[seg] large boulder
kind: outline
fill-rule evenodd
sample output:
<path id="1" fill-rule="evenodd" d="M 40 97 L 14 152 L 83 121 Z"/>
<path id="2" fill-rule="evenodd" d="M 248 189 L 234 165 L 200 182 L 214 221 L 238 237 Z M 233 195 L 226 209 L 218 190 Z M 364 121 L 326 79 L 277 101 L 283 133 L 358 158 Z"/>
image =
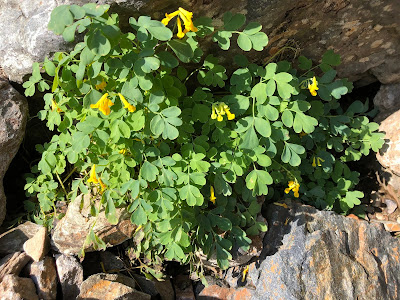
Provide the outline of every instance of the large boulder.
<path id="1" fill-rule="evenodd" d="M 400 82 L 400 66 L 398 62 L 400 50 L 400 33 L 397 29 L 400 25 L 400 7 L 396 0 L 377 0 L 373 1 L 355 0 L 351 1 L 341 0 L 317 1 L 298 0 L 264 1 L 243 0 L 233 1 L 229 0 L 205 1 L 200 5 L 195 2 L 164 0 L 141 1 L 137 0 L 51 0 L 47 1 L 35 0 L 8 0 L 2 7 L 0 14 L 0 36 L 8 36 L 0 45 L 0 63 L 11 80 L 21 82 L 24 75 L 30 74 L 32 62 L 43 61 L 44 57 L 67 47 L 60 37 L 48 31 L 47 26 L 52 8 L 62 4 L 80 4 L 92 2 L 111 4 L 111 10 L 120 13 L 122 22 L 126 24 L 128 17 L 140 13 L 149 15 L 160 20 L 166 12 L 173 12 L 179 5 L 193 11 L 196 16 L 206 15 L 220 20 L 224 12 L 229 11 L 238 12 L 246 14 L 248 22 L 259 21 L 264 25 L 264 31 L 270 36 L 270 45 L 268 50 L 260 54 L 253 54 L 254 58 L 261 59 L 276 53 L 278 49 L 288 45 L 303 49 L 302 53 L 318 62 L 327 49 L 333 49 L 342 55 L 344 64 L 339 68 L 339 75 L 364 84 L 378 80 L 384 84 Z"/>
<path id="2" fill-rule="evenodd" d="M 23 139 L 28 115 L 28 105 L 26 99 L 22 96 L 6 81 L 0 79 L 0 226 L 5 218 L 6 208 L 6 198 L 4 193 L 3 180 L 5 174 L 12 160 L 16 154 Z M 2 36 L 1 31 L 0 36 Z"/>
<path id="3" fill-rule="evenodd" d="M 90 194 L 79 196 L 69 204 L 66 214 L 60 222 L 56 226 L 51 238 L 53 247 L 57 251 L 69 255 L 78 255 L 83 248 L 86 252 L 95 251 L 93 245 L 85 243 L 86 238 L 91 230 L 105 242 L 107 247 L 117 245 L 131 238 L 136 226 L 131 223 L 126 208 L 117 208 L 116 212 L 119 222 L 115 225 L 110 224 L 106 217 L 103 209 L 96 218 L 91 215 L 91 209 Z"/>
<path id="4" fill-rule="evenodd" d="M 244 267 L 236 270 L 232 269 L 227 271 L 226 281 L 233 287 L 246 286 L 251 295 L 248 299 L 379 299 L 399 299 L 400 279 L 398 275 L 400 271 L 399 259 L 400 255 L 400 241 L 384 230 L 382 224 L 363 221 L 338 215 L 332 212 L 318 210 L 312 207 L 298 204 L 291 204 L 288 209 L 280 206 L 270 205 L 268 209 L 268 219 L 269 229 L 264 240 L 264 250 L 259 260 L 250 264 L 247 276 L 242 283 L 242 275 Z M 249 290 L 251 286 L 255 286 L 255 290 Z"/>
<path id="5" fill-rule="evenodd" d="M 400 109 L 400 82 L 395 84 L 381 85 L 381 86 L 378 92 L 375 96 L 373 100 L 374 106 L 379 110 L 379 114 L 373 119 L 377 122 L 380 122 L 392 114 Z"/>
<path id="6" fill-rule="evenodd" d="M 400 176 L 400 109 L 396 112 L 395 112 L 383 121 L 380 125 L 379 130 L 385 133 L 385 144 L 376 155 L 378 160 L 382 166 L 386 168 L 395 175 Z"/>

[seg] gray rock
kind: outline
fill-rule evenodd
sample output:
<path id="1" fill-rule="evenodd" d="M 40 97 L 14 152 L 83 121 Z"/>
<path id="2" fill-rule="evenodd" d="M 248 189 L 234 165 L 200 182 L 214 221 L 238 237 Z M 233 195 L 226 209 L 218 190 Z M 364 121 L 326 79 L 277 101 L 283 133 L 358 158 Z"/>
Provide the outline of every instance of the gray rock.
<path id="1" fill-rule="evenodd" d="M 8 255 L 1 260 L 0 261 L 0 282 L 7 274 L 19 275 L 21 271 L 30 260 L 30 257 L 24 252 L 16 252 L 16 253 Z"/>
<path id="2" fill-rule="evenodd" d="M 28 112 L 28 107 L 26 99 L 22 96 L 6 81 L 0 79 L 0 226 L 5 218 L 6 208 L 6 198 L 4 193 L 3 180 L 5 174 L 12 160 L 17 152 L 24 135 Z M 8 35 L 3 35 L 0 31 L 0 36 L 6 36 Z M 3 44 L 1 41 L 0 45 Z"/>
<path id="3" fill-rule="evenodd" d="M 251 280 L 256 288 L 251 299 L 398 299 L 400 282 L 399 274 L 400 242 L 383 229 L 382 225 L 340 216 L 332 212 L 320 211 L 308 206 L 293 204 L 289 210 L 271 204 L 268 209 L 268 218 L 269 228 L 264 241 L 264 249 L 259 261 L 250 264 L 247 281 Z M 237 274 L 236 283 L 240 281 L 241 274 Z M 291 221 L 285 225 L 287 217 Z M 233 282 L 232 278 L 228 278 L 227 282 Z"/>
<path id="4" fill-rule="evenodd" d="M 269 53 L 252 53 L 253 58 L 261 60 L 276 53 L 280 49 L 287 45 L 298 47 L 307 56 L 318 63 L 326 49 L 332 49 L 341 54 L 343 63 L 338 69 L 340 77 L 350 77 L 352 81 L 359 80 L 361 85 L 378 80 L 386 84 L 400 82 L 400 67 L 398 63 L 400 50 L 399 18 L 400 8 L 396 0 L 380 0 L 368 1 L 360 0 L 346 1 L 342 0 L 312 2 L 289 0 L 275 1 L 231 0 L 203 1 L 200 7 L 196 2 L 164 0 L 143 1 L 125 0 L 51 0 L 47 1 L 33 0 L 8 0 L 2 7 L 0 14 L 0 35 L 9 37 L 0 45 L 0 64 L 12 81 L 21 81 L 23 76 L 31 73 L 32 62 L 41 61 L 53 52 L 65 49 L 67 46 L 60 37 L 49 32 L 46 27 L 50 17 L 51 10 L 59 4 L 79 4 L 91 2 L 102 4 L 107 3 L 111 5 L 111 10 L 120 13 L 122 23 L 126 24 L 129 16 L 140 14 L 148 14 L 157 19 L 161 19 L 165 12 L 171 12 L 182 6 L 194 12 L 195 17 L 205 15 L 219 20 L 227 10 L 246 14 L 247 22 L 256 21 L 261 22 L 270 38 Z M 222 55 L 221 57 L 228 60 L 232 58 Z"/>
<path id="5" fill-rule="evenodd" d="M 151 296 L 147 294 L 135 290 L 135 280 L 129 277 L 123 275 L 115 274 L 111 274 L 102 273 L 93 275 L 88 278 L 82 283 L 80 293 L 77 300 L 90 299 L 106 300 L 109 299 L 144 300 L 150 300 Z"/>
<path id="6" fill-rule="evenodd" d="M 28 256 L 29 256 L 36 262 L 37 262 L 44 258 L 44 257 L 48 252 L 50 248 L 50 243 L 46 227 L 41 227 L 39 231 L 31 238 L 25 242 L 23 246 L 24 250 Z"/>
<path id="7" fill-rule="evenodd" d="M 113 254 L 112 252 L 108 251 L 101 251 L 99 254 L 102 263 L 106 272 L 117 272 L 122 269 L 123 269 L 125 265 L 121 258 Z"/>
<path id="8" fill-rule="evenodd" d="M 79 288 L 83 281 L 83 271 L 82 267 L 78 261 L 74 257 L 65 255 L 64 254 L 56 255 L 56 264 L 58 279 L 61 285 L 62 289 L 63 299 L 75 299 L 79 294 Z"/>
<path id="9" fill-rule="evenodd" d="M 37 292 L 40 299 L 47 300 L 55 300 L 57 296 L 57 273 L 55 263 L 53 258 L 47 256 L 42 260 L 38 262 L 33 262 L 29 267 L 29 273 L 30 277 L 36 285 Z"/>
<path id="10" fill-rule="evenodd" d="M 75 255 L 79 253 L 84 246 L 86 252 L 94 251 L 93 245 L 89 245 L 85 244 L 85 240 L 91 229 L 109 246 L 117 245 L 130 238 L 137 227 L 130 222 L 129 215 L 125 209 L 117 208 L 116 211 L 117 216 L 120 221 L 115 225 L 111 225 L 105 216 L 104 210 L 100 212 L 97 217 L 93 217 L 90 212 L 90 195 L 80 196 L 70 203 L 66 214 L 60 222 L 58 222 L 52 235 L 52 245 L 57 251 L 68 255 Z"/>
<path id="11" fill-rule="evenodd" d="M 21 278 L 15 275 L 6 275 L 3 279 L 0 284 L 0 291 L 1 299 L 10 300 L 40 300 L 36 293 L 35 286 L 33 282 L 30 278 Z"/>
<path id="12" fill-rule="evenodd" d="M 381 85 L 381 86 L 378 92 L 375 96 L 373 100 L 375 107 L 379 109 L 379 114 L 375 118 L 375 122 L 380 122 L 392 114 L 400 109 L 400 82 L 395 84 Z"/>
<path id="13" fill-rule="evenodd" d="M 152 296 L 152 297 L 156 297 L 158 296 L 163 300 L 174 300 L 175 296 L 174 289 L 171 282 L 168 278 L 163 281 L 151 280 L 150 280 L 143 276 L 135 274 L 133 274 L 133 276 L 135 280 L 138 287 L 137 289 L 143 292 Z"/>
<path id="14" fill-rule="evenodd" d="M 385 143 L 376 156 L 380 164 L 393 174 L 400 176 L 400 109 L 399 111 L 395 112 L 383 121 L 380 125 L 379 130 L 385 133 Z"/>
<path id="15" fill-rule="evenodd" d="M 0 235 L 0 253 L 1 255 L 13 253 L 19 251 L 23 251 L 23 244 L 37 233 L 42 226 L 36 224 L 28 221 Z"/>

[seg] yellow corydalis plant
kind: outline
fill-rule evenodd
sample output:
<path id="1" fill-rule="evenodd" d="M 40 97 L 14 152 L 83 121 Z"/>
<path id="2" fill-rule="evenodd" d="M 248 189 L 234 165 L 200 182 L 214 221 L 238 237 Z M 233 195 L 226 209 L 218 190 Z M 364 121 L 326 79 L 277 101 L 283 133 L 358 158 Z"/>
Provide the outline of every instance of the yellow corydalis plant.
<path id="1" fill-rule="evenodd" d="M 179 7 L 177 11 L 174 12 L 169 14 L 167 12 L 165 15 L 166 17 L 161 21 L 166 27 L 170 21 L 176 16 L 178 16 L 177 21 L 178 32 L 177 35 L 178 38 L 183 38 L 187 32 L 191 31 L 193 32 L 197 32 L 198 30 L 194 25 L 192 20 L 193 16 L 193 13 L 186 10 L 180 7 Z M 182 28 L 182 21 L 183 21 L 185 29 L 183 31 Z"/>
<path id="2" fill-rule="evenodd" d="M 287 194 L 291 191 L 293 191 L 295 197 L 298 198 L 299 196 L 299 190 L 300 184 L 299 184 L 296 179 L 295 181 L 289 181 L 288 184 L 288 188 L 287 188 L 283 191 Z"/>
<path id="3" fill-rule="evenodd" d="M 316 96 L 317 94 L 317 92 L 315 92 L 319 89 L 318 87 L 318 83 L 315 76 L 310 80 L 310 81 L 308 85 L 308 88 L 312 96 Z"/>
<path id="4" fill-rule="evenodd" d="M 124 105 L 124 108 L 128 109 L 129 112 L 134 112 L 136 111 L 136 107 L 129 103 L 121 93 L 118 93 L 119 96 L 121 100 Z"/>
<path id="5" fill-rule="evenodd" d="M 58 112 L 62 112 L 62 111 L 58 106 L 58 105 L 54 100 L 53 98 L 51 101 L 51 109 L 52 111 L 56 110 Z"/>
<path id="6" fill-rule="evenodd" d="M 227 118 L 228 120 L 232 120 L 235 118 L 235 114 L 234 114 L 230 112 L 230 108 L 224 102 L 220 102 L 212 105 L 212 110 L 211 119 L 216 119 L 220 122 L 223 121 L 223 115 L 227 114 Z"/>
<path id="7" fill-rule="evenodd" d="M 96 85 L 95 86 L 96 89 L 99 90 L 104 90 L 107 85 L 108 84 L 104 81 L 102 81 L 102 82 Z"/>
<path id="8" fill-rule="evenodd" d="M 96 170 L 96 165 L 94 164 L 91 169 L 89 178 L 87 182 L 87 183 L 100 184 L 101 189 L 101 193 L 103 193 L 106 188 L 106 185 L 102 182 L 101 178 L 97 178 L 97 174 L 95 168 Z"/>
<path id="9" fill-rule="evenodd" d="M 105 93 L 99 100 L 96 104 L 91 104 L 90 107 L 93 108 L 97 108 L 105 115 L 109 115 L 111 111 L 110 112 L 110 107 L 114 105 L 114 104 L 108 97 L 108 93 Z"/>

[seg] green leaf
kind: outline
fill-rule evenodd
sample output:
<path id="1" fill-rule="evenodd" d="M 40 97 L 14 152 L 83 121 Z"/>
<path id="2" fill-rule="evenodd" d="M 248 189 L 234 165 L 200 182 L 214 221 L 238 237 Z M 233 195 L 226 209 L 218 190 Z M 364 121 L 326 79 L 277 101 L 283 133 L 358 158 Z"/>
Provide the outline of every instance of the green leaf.
<path id="1" fill-rule="evenodd" d="M 74 19 L 69 9 L 69 5 L 62 5 L 53 9 L 51 13 L 50 20 L 48 25 L 48 29 L 52 31 L 56 34 L 58 35 L 62 34 L 66 26 L 70 25 L 73 23 Z"/>
<path id="2" fill-rule="evenodd" d="M 312 66 L 312 60 L 310 59 L 308 59 L 304 56 L 300 56 L 298 59 L 299 64 L 298 65 L 301 70 L 309 70 Z"/>
<path id="3" fill-rule="evenodd" d="M 158 58 L 159 57 L 161 65 L 172 69 L 178 66 L 179 64 L 179 62 L 170 52 L 164 51 L 157 53 Z"/>
<path id="4" fill-rule="evenodd" d="M 267 171 L 254 169 L 256 170 L 251 171 L 246 177 L 246 187 L 249 189 L 253 191 L 253 196 L 267 195 L 268 193 L 268 185 L 270 185 L 274 182 L 271 176 Z"/>
<path id="5" fill-rule="evenodd" d="M 147 222 L 147 215 L 145 211 L 141 205 L 139 205 L 136 210 L 132 213 L 131 218 L 131 222 L 139 226 L 141 225 L 145 225 Z"/>
<path id="6" fill-rule="evenodd" d="M 271 134 L 271 128 L 270 123 L 269 121 L 259 117 L 255 117 L 254 119 L 255 123 L 255 127 L 258 133 L 265 137 L 269 137 Z"/>
<path id="7" fill-rule="evenodd" d="M 249 35 L 249 37 L 251 40 L 253 49 L 257 51 L 261 51 L 267 46 L 269 39 L 268 41 L 268 36 L 263 32 L 259 32 L 253 35 Z"/>
<path id="8" fill-rule="evenodd" d="M 331 49 L 327 51 L 326 51 L 323 56 L 322 61 L 323 64 L 326 64 L 332 66 L 336 66 L 340 65 L 341 61 L 340 56 L 339 54 L 335 54 L 333 50 Z"/>
<path id="9" fill-rule="evenodd" d="M 290 165 L 295 167 L 300 165 L 301 163 L 301 159 L 299 155 L 299 154 L 303 154 L 305 152 L 305 148 L 303 146 L 295 144 L 285 142 L 285 144 L 281 157 L 282 162 L 287 163 L 291 164 Z"/>
<path id="10" fill-rule="evenodd" d="M 145 28 L 150 32 L 150 34 L 153 36 L 157 39 L 161 41 L 167 41 L 171 39 L 173 35 L 171 30 L 163 25 L 161 22 L 159 22 L 160 26 L 153 26 Z"/>
<path id="11" fill-rule="evenodd" d="M 229 31 L 217 31 L 215 35 L 214 33 L 213 40 L 215 42 L 217 42 L 221 49 L 226 50 L 228 50 L 230 47 L 230 38 L 232 37 L 232 33 Z"/>
<path id="12" fill-rule="evenodd" d="M 293 126 L 293 120 L 294 120 L 292 112 L 288 110 L 285 110 L 282 114 L 281 118 L 284 125 L 289 128 Z"/>
<path id="13" fill-rule="evenodd" d="M 262 30 L 262 25 L 256 22 L 250 22 L 245 28 L 243 31 L 246 35 L 253 35 Z"/>
<path id="14" fill-rule="evenodd" d="M 108 54 L 111 50 L 111 46 L 110 42 L 104 34 L 98 29 L 95 29 L 93 33 L 88 36 L 87 43 L 88 48 L 96 55 L 104 56 Z"/>
<path id="15" fill-rule="evenodd" d="M 238 30 L 239 28 L 243 26 L 246 20 L 246 18 L 244 15 L 240 14 L 236 14 L 232 16 L 231 14 L 227 13 L 225 13 L 224 16 L 224 26 L 225 30 L 232 31 Z"/>
<path id="16" fill-rule="evenodd" d="M 180 61 L 181 60 L 182 62 L 189 63 L 194 54 L 191 47 L 189 44 L 183 41 L 179 40 L 172 40 L 167 43 L 167 44 L 174 52 Z"/>
<path id="17" fill-rule="evenodd" d="M 240 48 L 245 51 L 250 51 L 252 47 L 252 43 L 250 39 L 246 34 L 240 33 L 238 39 L 237 38 L 237 43 Z"/>
<path id="18" fill-rule="evenodd" d="M 180 189 L 179 194 L 182 199 L 186 201 L 189 206 L 193 206 L 197 205 L 198 206 L 202 205 L 204 200 L 202 194 L 201 194 L 199 189 L 195 186 L 189 184 L 185 186 L 184 186 Z"/>
<path id="19" fill-rule="evenodd" d="M 150 182 L 152 182 L 156 180 L 157 176 L 159 173 L 158 168 L 151 163 L 147 161 L 145 161 L 142 166 L 140 170 L 140 174 L 143 178 L 144 179 Z"/>
<path id="20" fill-rule="evenodd" d="M 243 149 L 247 149 L 251 150 L 258 146 L 259 145 L 259 141 L 253 125 L 251 125 L 247 131 L 241 136 L 242 140 L 242 142 L 239 147 Z"/>

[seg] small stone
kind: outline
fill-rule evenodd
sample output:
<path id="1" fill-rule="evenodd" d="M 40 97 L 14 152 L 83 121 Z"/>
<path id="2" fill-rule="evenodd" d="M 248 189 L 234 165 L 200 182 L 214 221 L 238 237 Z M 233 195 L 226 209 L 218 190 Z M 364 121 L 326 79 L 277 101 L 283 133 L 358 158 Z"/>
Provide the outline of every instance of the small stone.
<path id="1" fill-rule="evenodd" d="M 175 289 L 176 296 L 175 300 L 195 300 L 195 298 L 193 290 L 192 282 L 190 279 L 187 275 L 179 275 L 173 279 L 173 281 Z"/>
<path id="2" fill-rule="evenodd" d="M 45 300 L 55 300 L 57 296 L 57 273 L 54 260 L 53 258 L 47 256 L 42 260 L 38 262 L 33 262 L 29 267 L 30 278 L 32 279 L 36 286 L 39 298 Z"/>
<path id="3" fill-rule="evenodd" d="M 396 222 L 387 222 L 389 223 L 384 223 L 384 225 L 385 229 L 389 232 L 396 232 L 400 231 L 400 224 Z"/>
<path id="4" fill-rule="evenodd" d="M 159 297 L 163 300 L 173 300 L 175 299 L 174 290 L 171 282 L 168 278 L 163 281 L 151 280 L 150 280 L 143 276 L 135 274 L 133 274 L 133 276 L 136 282 L 139 287 L 137 289 L 144 292 L 145 293 L 150 295 L 153 297 L 157 297 L 159 294 Z"/>
<path id="5" fill-rule="evenodd" d="M 74 257 L 65 255 L 64 254 L 56 255 L 56 265 L 59 282 L 61 283 L 63 299 L 75 299 L 79 294 L 79 289 L 83 281 L 83 270 L 81 265 Z"/>
<path id="6" fill-rule="evenodd" d="M 30 257 L 24 252 L 17 252 L 4 257 L 0 262 L 0 281 L 8 274 L 19 275 L 19 274 L 26 264 L 30 261 Z"/>
<path id="7" fill-rule="evenodd" d="M 37 296 L 35 286 L 33 282 L 30 278 L 21 278 L 15 275 L 9 274 L 4 277 L 0 284 L 0 291 L 1 299 L 8 300 L 39 300 L 39 297 Z"/>
<path id="8" fill-rule="evenodd" d="M 111 274 L 102 273 L 93 275 L 88 278 L 82 283 L 79 296 L 78 295 L 77 300 L 90 300 L 88 299 L 105 300 L 122 299 L 131 300 L 150 300 L 151 296 L 142 292 L 135 290 L 135 280 L 129 277 L 123 275 L 115 274 Z"/>
<path id="9" fill-rule="evenodd" d="M 39 230 L 42 226 L 36 224 L 28 221 L 0 235 L 0 254 L 3 255 L 12 253 L 20 251 L 23 251 L 23 245 L 26 241 L 34 236 Z"/>
<path id="10" fill-rule="evenodd" d="M 375 216 L 376 219 L 382 221 L 386 219 L 386 216 L 384 214 L 380 213 L 376 213 Z"/>
<path id="11" fill-rule="evenodd" d="M 31 238 L 24 243 L 23 247 L 25 252 L 36 262 L 40 261 L 48 252 L 50 248 L 49 238 L 48 236 L 46 227 L 41 227 L 39 231 Z"/>
<path id="12" fill-rule="evenodd" d="M 217 299 L 222 300 L 226 300 L 236 291 L 233 288 L 221 287 L 217 285 L 210 285 L 206 287 L 205 287 L 200 293 L 197 298 L 198 300 Z"/>
<path id="13" fill-rule="evenodd" d="M 391 214 L 397 209 L 397 205 L 396 202 L 390 199 L 384 199 L 385 205 L 386 203 L 387 214 Z"/>

